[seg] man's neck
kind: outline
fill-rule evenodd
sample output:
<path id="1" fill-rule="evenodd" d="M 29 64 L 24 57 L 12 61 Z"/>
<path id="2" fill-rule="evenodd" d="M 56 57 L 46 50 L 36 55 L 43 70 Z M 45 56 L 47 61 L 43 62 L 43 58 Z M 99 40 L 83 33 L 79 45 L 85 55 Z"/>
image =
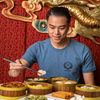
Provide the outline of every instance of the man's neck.
<path id="1" fill-rule="evenodd" d="M 61 43 L 53 43 L 51 39 L 51 42 L 52 46 L 57 49 L 61 49 L 65 48 L 68 44 L 69 42 L 69 38 L 65 37 L 67 38 Z"/>

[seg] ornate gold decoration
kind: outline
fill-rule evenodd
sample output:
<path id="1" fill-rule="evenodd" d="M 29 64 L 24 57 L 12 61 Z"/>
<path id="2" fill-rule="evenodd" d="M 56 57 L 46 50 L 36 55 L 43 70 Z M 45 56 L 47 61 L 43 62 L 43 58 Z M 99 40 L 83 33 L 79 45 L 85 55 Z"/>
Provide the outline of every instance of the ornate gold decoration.
<path id="1" fill-rule="evenodd" d="M 97 44 L 100 45 L 100 43 L 97 42 L 94 37 L 99 37 L 100 39 L 100 4 L 97 4 L 90 0 L 92 3 L 93 4 L 89 4 L 89 3 L 85 1 L 72 0 L 68 1 L 64 1 L 66 2 L 60 4 L 60 5 L 57 6 L 61 7 L 65 7 L 69 9 L 71 17 L 73 17 L 75 20 L 75 28 L 72 28 L 73 31 L 69 34 L 69 33 L 65 36 L 70 37 L 74 37 L 78 34 L 82 36 L 83 37 L 87 38 L 91 40 Z M 52 4 L 48 4 L 47 2 L 46 6 L 51 8 L 55 6 L 57 5 Z M 89 7 L 95 8 L 93 10 L 89 10 L 88 6 Z"/>
<path id="2" fill-rule="evenodd" d="M 100 0 L 88 0 L 92 3 L 85 2 L 87 1 L 71 0 L 68 1 L 64 0 L 33 0 L 23 1 L 22 3 L 22 7 L 25 8 L 26 12 L 30 15 L 29 17 L 16 15 L 11 13 L 12 8 L 13 10 L 14 4 L 13 0 L 0 0 L 0 2 L 4 2 L 8 5 L 7 6 L 6 8 L 3 8 L 2 13 L 5 17 L 17 20 L 29 22 L 32 22 L 32 26 L 38 31 L 43 33 L 47 33 L 47 27 L 46 20 L 42 19 L 44 20 L 37 20 L 37 16 L 33 12 L 40 11 L 42 7 L 41 3 L 46 6 L 51 8 L 55 6 L 61 7 L 65 7 L 68 8 L 71 16 L 72 17 L 75 19 L 75 28 L 72 28 L 72 31 L 67 33 L 66 37 L 74 37 L 78 34 L 86 38 L 90 39 L 97 44 L 99 44 L 100 46 L 100 43 L 97 42 L 94 37 L 99 37 L 100 39 Z M 95 9 L 91 10 L 88 8 L 92 8 L 91 7 Z"/>
<path id="3" fill-rule="evenodd" d="M 81 2 L 77 1 L 77 2 L 73 0 L 72 0 L 68 3 L 66 0 L 63 4 L 57 5 L 60 7 L 64 7 L 69 9 L 70 13 L 71 16 L 77 20 L 78 20 L 79 23 L 84 26 L 88 28 L 99 28 L 100 26 L 100 20 L 88 14 L 85 10 L 87 7 L 84 6 L 88 6 L 87 5 L 91 7 L 96 7 L 96 5 L 91 5 L 87 4 L 88 3 L 84 1 L 84 2 L 79 1 Z M 47 6 L 51 8 L 55 6 L 55 5 L 50 4 L 46 4 Z M 88 11 L 90 11 L 89 9 Z"/>
<path id="4" fill-rule="evenodd" d="M 46 3 L 48 3 L 54 5 L 58 5 L 65 2 L 65 0 L 29 0 L 30 4 L 35 3 L 39 3 L 40 2 L 44 5 Z"/>
<path id="5" fill-rule="evenodd" d="M 32 22 L 32 26 L 39 32 L 44 33 L 48 33 L 47 24 L 47 20 L 43 19 L 41 20 L 36 20 Z"/>
<path id="6" fill-rule="evenodd" d="M 0 0 L 0 2 L 4 2 L 8 5 L 7 6 L 6 8 L 3 8 L 2 13 L 5 17 L 12 19 L 23 21 L 30 22 L 35 21 L 33 20 L 37 19 L 37 15 L 33 14 L 35 13 L 33 12 L 40 11 L 42 7 L 41 4 L 36 4 L 38 3 L 32 4 L 31 8 L 29 5 L 29 1 L 23 1 L 22 3 L 22 7 L 25 8 L 26 12 L 30 15 L 29 17 L 17 15 L 16 15 L 11 12 L 12 8 L 13 10 L 14 4 L 13 0 Z"/>
<path id="7" fill-rule="evenodd" d="M 76 37 L 77 33 L 75 29 L 75 28 L 70 27 L 68 33 L 67 31 L 66 37 Z"/>

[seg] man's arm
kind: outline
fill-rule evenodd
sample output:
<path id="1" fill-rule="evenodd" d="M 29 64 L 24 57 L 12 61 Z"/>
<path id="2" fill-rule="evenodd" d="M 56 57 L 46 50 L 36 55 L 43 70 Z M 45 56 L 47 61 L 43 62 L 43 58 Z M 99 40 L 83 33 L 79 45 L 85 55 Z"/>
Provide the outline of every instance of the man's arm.
<path id="1" fill-rule="evenodd" d="M 10 63 L 10 69 L 8 73 L 10 75 L 8 76 L 17 77 L 25 68 L 22 67 L 23 64 L 24 66 L 29 67 L 30 66 L 28 62 L 26 60 L 22 59 L 18 60 L 18 58 L 15 62 L 17 63 Z"/>
<path id="2" fill-rule="evenodd" d="M 83 77 L 85 82 L 85 84 L 94 85 L 95 85 L 94 74 L 94 72 L 90 72 L 88 73 L 83 73 Z"/>

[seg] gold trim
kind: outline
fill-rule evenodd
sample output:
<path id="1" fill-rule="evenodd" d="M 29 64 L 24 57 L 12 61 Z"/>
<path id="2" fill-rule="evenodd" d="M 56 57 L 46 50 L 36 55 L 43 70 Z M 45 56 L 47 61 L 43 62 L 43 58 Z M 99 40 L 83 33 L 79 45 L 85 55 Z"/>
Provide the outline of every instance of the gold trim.
<path id="1" fill-rule="evenodd" d="M 40 78 L 38 77 L 27 77 L 23 80 L 26 82 L 47 82 L 48 80 L 47 78 L 39 77 L 42 79 L 46 79 L 44 80 L 29 80 L 27 79 L 34 78 Z"/>
<path id="2" fill-rule="evenodd" d="M 52 81 L 60 81 L 64 80 L 68 81 L 68 78 L 62 77 L 51 77 L 47 80 Z M 56 79 L 53 79 L 54 78 Z M 57 80 L 57 78 L 58 78 L 58 79 Z"/>
<path id="3" fill-rule="evenodd" d="M 77 82 L 68 80 L 66 81 L 70 82 L 74 82 L 71 84 L 65 84 L 57 83 L 53 81 L 52 82 L 53 85 L 66 86 L 66 87 L 69 86 L 76 86 L 77 84 Z M 62 80 L 61 79 L 61 81 L 62 81 Z M 73 83 L 74 83 L 74 84 L 73 85 Z"/>
<path id="4" fill-rule="evenodd" d="M 36 83 L 42 84 L 40 83 L 45 84 L 49 84 L 51 86 L 41 87 L 33 86 L 30 84 L 34 84 L 32 83 L 28 84 L 28 88 L 33 89 L 52 89 L 52 84 L 40 82 L 33 82 Z"/>
<path id="5" fill-rule="evenodd" d="M 0 86 L 1 91 L 2 90 L 4 90 L 8 91 L 6 90 L 11 91 L 15 91 L 26 90 L 26 85 L 25 87 L 17 88 L 8 88 Z"/>
<path id="6" fill-rule="evenodd" d="M 85 97 L 86 100 L 100 100 L 100 97 L 94 98 L 89 98 Z"/>
<path id="7" fill-rule="evenodd" d="M 48 31 L 43 32 L 45 31 L 42 32 L 40 29 L 39 31 L 35 25 L 36 21 L 37 23 L 37 19 L 32 22 L 32 26 L 39 32 L 44 33 L 48 33 Z M 46 20 L 44 19 L 39 20 L 41 21 L 45 21 L 46 23 Z M 40 27 L 39 26 L 39 28 L 40 28 Z M 45 29 L 46 29 L 46 28 L 45 27 Z"/>
<path id="8" fill-rule="evenodd" d="M 17 100 L 26 96 L 26 95 L 18 97 L 10 97 L 2 96 L 0 95 L 1 100 L 2 99 L 9 100 Z"/>
<path id="9" fill-rule="evenodd" d="M 100 92 L 100 87 L 94 85 L 90 85 L 81 84 L 77 85 L 76 85 L 75 89 L 76 87 L 76 90 L 78 90 L 86 92 Z M 99 88 L 97 89 L 84 89 L 77 86 L 91 86 Z"/>
<path id="10" fill-rule="evenodd" d="M 69 27 L 69 29 L 67 33 L 67 35 L 71 34 L 73 31 L 72 27 Z"/>

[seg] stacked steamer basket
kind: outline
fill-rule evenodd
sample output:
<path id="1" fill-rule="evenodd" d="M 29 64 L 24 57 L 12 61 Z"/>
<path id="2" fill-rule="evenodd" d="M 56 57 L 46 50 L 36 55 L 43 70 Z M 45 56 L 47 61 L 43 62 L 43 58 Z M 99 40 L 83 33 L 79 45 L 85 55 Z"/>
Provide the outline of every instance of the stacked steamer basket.
<path id="1" fill-rule="evenodd" d="M 45 95 L 51 93 L 52 93 L 52 84 L 41 82 L 36 82 L 28 84 L 28 88 L 29 94 L 38 95 Z"/>
<path id="2" fill-rule="evenodd" d="M 52 81 L 53 91 L 53 92 L 60 91 L 72 92 L 75 93 L 75 87 L 77 84 L 77 82 L 69 80 L 55 80 L 57 81 Z"/>
<path id="3" fill-rule="evenodd" d="M 48 79 L 47 78 L 39 77 L 26 77 L 24 80 L 24 84 L 25 84 L 27 88 L 28 86 L 28 84 L 35 82 L 48 82 Z"/>
<path id="4" fill-rule="evenodd" d="M 90 85 L 81 84 L 77 85 L 76 86 L 76 94 L 83 96 L 84 95 L 86 100 L 100 100 L 100 87 L 94 85 Z"/>
<path id="5" fill-rule="evenodd" d="M 26 94 L 26 86 L 20 82 L 6 82 L 8 83 L 4 83 L 0 85 L 0 98 L 8 100 L 10 100 L 14 99 L 14 100 L 24 97 Z"/>

